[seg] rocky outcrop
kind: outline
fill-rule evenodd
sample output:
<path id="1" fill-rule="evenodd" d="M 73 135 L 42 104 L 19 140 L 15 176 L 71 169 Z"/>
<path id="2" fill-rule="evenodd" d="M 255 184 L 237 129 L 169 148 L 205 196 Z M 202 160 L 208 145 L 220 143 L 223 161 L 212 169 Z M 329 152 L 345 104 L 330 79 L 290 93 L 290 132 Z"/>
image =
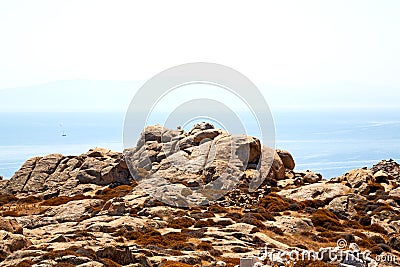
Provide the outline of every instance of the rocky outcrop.
<path id="1" fill-rule="evenodd" d="M 344 175 L 330 180 L 323 180 L 321 175 L 310 170 L 302 171 L 295 170 L 295 163 L 290 152 L 263 147 L 258 139 L 242 135 L 232 136 L 206 122 L 194 126 L 189 132 L 167 129 L 158 125 L 146 127 L 136 147 L 120 153 L 98 148 L 78 156 L 49 155 L 28 160 L 3 188 L 0 197 L 0 266 L 155 266 L 236 266 L 242 258 L 252 258 L 266 247 L 275 253 L 315 250 L 323 261 L 313 262 L 315 266 L 397 266 L 392 262 L 377 262 L 375 256 L 388 258 L 400 255 L 400 216 L 399 165 L 393 161 L 383 161 L 372 167 L 351 171 Z M 196 191 L 213 183 L 230 190 L 220 198 L 207 201 L 204 206 L 185 205 L 186 199 L 204 196 Z M 262 263 L 268 266 L 310 266 L 305 262 L 294 263 L 288 256 L 281 256 L 273 258 L 267 256 Z M 330 262 L 326 255 L 327 251 L 339 252 L 337 240 L 348 242 L 344 253 L 349 258 Z M 367 249 L 372 252 L 372 259 L 357 261 L 354 254 Z M 159 183 L 159 177 L 181 191 L 169 191 Z M 159 196 L 153 194 L 154 187 L 161 189 Z M 159 201 L 174 199 L 171 203 Z"/>
<path id="2" fill-rule="evenodd" d="M 231 135 L 219 129 L 215 129 L 211 124 L 205 123 L 196 124 L 188 133 L 182 130 L 169 130 L 159 125 L 146 127 L 141 136 L 135 148 L 125 150 L 124 154 L 129 168 L 135 179 L 141 182 L 141 187 L 163 202 L 172 205 L 181 205 L 185 206 L 206 204 L 221 197 L 234 188 L 244 176 L 247 170 L 255 170 L 252 175 L 253 179 L 252 187 L 256 188 L 264 181 L 283 179 L 285 175 L 285 166 L 278 153 L 273 150 L 263 147 L 258 139 L 243 135 Z M 291 155 L 287 152 L 282 152 L 289 167 L 293 167 L 290 162 Z M 212 196 L 208 193 L 212 191 Z"/>
<path id="3" fill-rule="evenodd" d="M 91 149 L 91 150 L 84 154 L 77 156 L 65 156 L 58 154 L 53 154 L 42 157 L 37 157 L 27 160 L 23 165 L 7 183 L 3 187 L 2 191 L 9 194 L 24 193 L 33 194 L 38 193 L 53 194 L 57 194 L 70 192 L 80 184 L 93 184 L 98 185 L 121 184 L 130 184 L 132 179 L 128 169 L 123 159 L 123 154 L 100 148 Z"/>

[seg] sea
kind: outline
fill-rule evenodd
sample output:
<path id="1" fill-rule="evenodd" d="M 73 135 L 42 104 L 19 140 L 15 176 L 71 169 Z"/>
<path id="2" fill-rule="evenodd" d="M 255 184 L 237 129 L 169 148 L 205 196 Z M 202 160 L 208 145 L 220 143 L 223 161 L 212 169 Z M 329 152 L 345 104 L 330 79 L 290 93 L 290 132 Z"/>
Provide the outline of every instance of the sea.
<path id="1" fill-rule="evenodd" d="M 363 167 L 369 167 L 384 159 L 393 159 L 400 162 L 400 108 L 380 108 L 376 109 L 362 108 L 327 108 L 313 109 L 280 109 L 272 110 L 275 126 L 276 137 L 275 141 L 276 147 L 290 151 L 295 159 L 297 170 L 311 170 L 321 173 L 324 178 L 337 177 L 353 169 Z M 121 112 L 58 112 L 53 113 L 27 112 L 6 112 L 0 114 L 0 176 L 8 180 L 28 158 L 54 153 L 60 153 L 66 155 L 76 155 L 86 152 L 91 148 L 102 147 L 117 151 L 123 151 L 123 145 L 122 138 L 125 113 Z"/>

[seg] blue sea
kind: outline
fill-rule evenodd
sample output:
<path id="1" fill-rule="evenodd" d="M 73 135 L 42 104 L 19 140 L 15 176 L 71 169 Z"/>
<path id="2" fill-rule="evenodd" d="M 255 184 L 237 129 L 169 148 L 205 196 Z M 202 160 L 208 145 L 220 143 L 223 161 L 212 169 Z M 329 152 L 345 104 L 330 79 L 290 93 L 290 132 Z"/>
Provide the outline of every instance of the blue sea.
<path id="1" fill-rule="evenodd" d="M 352 169 L 372 165 L 383 159 L 394 159 L 400 162 L 400 109 L 363 109 L 332 109 L 272 110 L 276 128 L 276 147 L 288 150 L 293 154 L 297 165 L 295 169 L 302 170 L 310 169 L 322 173 L 325 178 L 336 177 Z M 52 153 L 59 153 L 67 155 L 77 155 L 95 147 L 103 147 L 117 151 L 123 151 L 122 137 L 124 117 L 124 113 L 82 113 L 67 112 L 63 113 L 0 113 L 0 175 L 6 178 L 10 178 L 26 159 L 35 156 L 41 156 Z"/>

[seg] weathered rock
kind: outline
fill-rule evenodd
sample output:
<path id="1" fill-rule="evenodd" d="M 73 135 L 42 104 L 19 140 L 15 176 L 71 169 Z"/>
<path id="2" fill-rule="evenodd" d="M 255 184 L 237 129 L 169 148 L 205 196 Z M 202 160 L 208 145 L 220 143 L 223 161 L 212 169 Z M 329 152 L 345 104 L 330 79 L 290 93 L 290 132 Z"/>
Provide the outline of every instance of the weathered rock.
<path id="1" fill-rule="evenodd" d="M 384 160 L 378 163 L 371 168 L 372 172 L 375 173 L 381 171 L 389 175 L 389 178 L 394 180 L 395 181 L 400 182 L 400 166 L 398 163 L 391 159 L 392 160 Z"/>
<path id="2" fill-rule="evenodd" d="M 31 173 L 29 178 L 26 183 L 22 191 L 31 192 L 37 192 L 42 189 L 43 189 L 43 185 L 47 179 L 56 169 L 58 165 L 63 158 L 63 155 L 57 154 L 50 154 L 39 159 L 37 162 L 35 167 Z"/>
<path id="3" fill-rule="evenodd" d="M 25 248 L 33 244 L 24 236 L 19 234 L 13 234 L 9 232 L 2 230 L 0 230 L 0 256 L 1 254 L 5 255 L 4 254 L 8 255 L 14 252 Z"/>
<path id="4" fill-rule="evenodd" d="M 328 204 L 327 209 L 332 212 L 337 216 L 342 219 L 350 220 L 351 219 L 357 215 L 357 212 L 355 207 L 359 202 L 366 201 L 366 198 L 362 196 L 353 194 L 349 194 L 349 195 L 337 197 L 335 198 Z"/>
<path id="5" fill-rule="evenodd" d="M 289 152 L 285 150 L 279 150 L 278 148 L 277 152 L 283 163 L 286 169 L 293 170 L 294 170 L 295 166 L 295 162 L 290 152 Z"/>
<path id="6" fill-rule="evenodd" d="M 328 199 L 332 199 L 336 197 L 346 195 L 350 193 L 351 189 L 344 185 L 340 184 L 318 183 L 314 184 L 308 185 L 298 188 L 285 190 L 278 192 L 279 195 L 298 201 L 313 200 L 315 199 L 324 201 Z"/>
<path id="7" fill-rule="evenodd" d="M 100 258 L 107 258 L 112 260 L 119 264 L 124 265 L 135 263 L 136 261 L 134 256 L 128 247 L 117 248 L 109 245 L 99 249 L 96 253 L 96 255 Z"/>
<path id="8" fill-rule="evenodd" d="M 23 234 L 23 228 L 18 223 L 15 219 L 5 219 L 0 217 L 0 230 L 2 230 L 15 234 Z"/>
<path id="9" fill-rule="evenodd" d="M 189 132 L 190 135 L 196 134 L 198 132 L 207 130 L 212 129 L 214 129 L 214 126 L 211 124 L 207 122 L 201 122 L 203 123 L 198 123 L 193 126 Z"/>
<path id="10" fill-rule="evenodd" d="M 265 224 L 269 226 L 276 227 L 277 227 L 285 233 L 296 234 L 298 234 L 302 232 L 308 232 L 312 231 L 314 227 L 310 219 L 306 218 L 295 217 L 287 216 L 278 216 L 274 222 L 268 221 Z"/>
<path id="11" fill-rule="evenodd" d="M 82 200 L 71 201 L 66 204 L 50 208 L 50 209 L 45 212 L 45 216 L 53 217 L 56 221 L 61 222 L 75 221 L 79 221 L 89 216 L 92 211 L 91 208 L 101 205 L 101 200 L 95 199 L 84 199 Z"/>
<path id="12" fill-rule="evenodd" d="M 75 157 L 71 156 L 65 157 L 59 154 L 53 154 L 43 157 L 36 157 L 28 160 L 24 164 L 7 183 L 4 187 L 2 191 L 9 194 L 13 194 L 23 192 L 33 193 L 44 192 L 49 195 L 54 194 L 65 194 L 70 195 L 73 190 L 77 187 L 79 183 L 90 183 L 100 185 L 106 185 L 114 183 L 123 184 L 129 184 L 132 179 L 127 166 L 121 153 L 111 151 L 106 149 L 97 148 L 89 150 L 87 153 Z"/>
<path id="13" fill-rule="evenodd" d="M 42 158 L 40 157 L 33 157 L 35 158 L 28 159 L 22 166 L 13 176 L 7 183 L 3 189 L 6 193 L 14 194 L 18 192 L 22 192 L 25 185 L 27 183 L 31 176 L 32 171 L 33 171 L 36 166 L 37 162 Z"/>
<path id="14" fill-rule="evenodd" d="M 16 196 L 0 195 L 1 206 L 0 233 L 7 233 L 0 240 L 0 267 L 20 264 L 39 266 L 73 265 L 98 267 L 118 264 L 132 266 L 161 266 L 167 262 L 193 265 L 216 266 L 219 259 L 224 259 L 230 265 L 239 258 L 253 255 L 265 246 L 274 251 L 281 252 L 322 247 L 320 252 L 338 248 L 325 248 L 327 239 L 321 231 L 326 228 L 336 235 L 341 235 L 349 242 L 361 243 L 367 240 L 377 244 L 372 250 L 389 255 L 398 249 L 400 225 L 399 220 L 400 199 L 397 163 L 390 161 L 381 162 L 370 169 L 355 170 L 339 178 L 324 182 L 321 175 L 310 171 L 294 171 L 294 161 L 289 152 L 262 147 L 258 139 L 242 135 L 233 136 L 204 122 L 195 126 L 189 134 L 182 130 L 169 130 L 159 125 L 146 127 L 136 148 L 129 149 L 125 155 L 105 149 L 93 149 L 79 156 L 63 156 L 55 154 L 28 160 L 7 184 L 3 193 L 14 192 Z M 208 203 L 221 189 L 227 189 L 228 193 L 208 207 L 195 205 Z M 281 257 L 268 263 L 292 266 L 287 257 Z M 119 185 L 131 182 L 128 165 L 138 182 L 132 184 L 133 188 Z M 353 235 L 357 223 L 362 224 L 357 235 Z M 350 245 L 347 255 L 357 246 Z M 352 258 L 346 264 L 355 264 Z M 71 199 L 63 196 L 78 196 Z M 46 201 L 54 198 L 53 204 Z"/>
<path id="15" fill-rule="evenodd" d="M 345 184 L 352 188 L 363 188 L 367 185 L 372 182 L 375 182 L 375 179 L 371 170 L 365 169 L 356 169 L 358 170 L 353 170 L 346 174 L 341 177 L 341 181 Z"/>
<path id="16" fill-rule="evenodd" d="M 101 185 L 107 185 L 112 183 L 129 184 L 131 180 L 131 177 L 128 169 L 122 158 L 121 154 L 109 151 L 106 152 L 102 151 L 95 150 L 90 152 L 86 158 L 77 175 L 77 179 L 78 179 L 80 183 L 91 183 Z"/>
<path id="17" fill-rule="evenodd" d="M 101 214 L 105 214 L 103 213 L 113 216 L 120 216 L 124 214 L 127 210 L 128 207 L 127 207 L 125 202 L 124 199 L 120 198 L 115 198 L 111 199 L 105 203 L 102 209 Z"/>

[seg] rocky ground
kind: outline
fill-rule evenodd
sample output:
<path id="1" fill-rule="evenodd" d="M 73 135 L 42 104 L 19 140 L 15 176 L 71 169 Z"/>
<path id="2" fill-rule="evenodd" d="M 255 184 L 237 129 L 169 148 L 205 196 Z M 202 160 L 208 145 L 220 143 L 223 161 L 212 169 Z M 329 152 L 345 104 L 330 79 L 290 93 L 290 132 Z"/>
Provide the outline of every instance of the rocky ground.
<path id="1" fill-rule="evenodd" d="M 281 150 L 272 151 L 262 147 L 256 138 L 230 135 L 203 122 L 194 126 L 189 133 L 179 130 L 169 130 L 159 126 L 150 126 L 145 129 L 136 147 L 125 152 L 129 161 L 120 153 L 97 148 L 79 156 L 65 156 L 57 154 L 29 159 L 9 181 L 0 180 L 0 266 L 199 266 L 234 266 L 239 264 L 240 259 L 259 254 L 266 246 L 270 252 L 281 253 L 278 257 L 263 257 L 265 266 L 395 266 L 400 260 L 400 165 L 393 161 L 382 161 L 371 168 L 357 169 L 331 180 L 323 180 L 320 175 L 311 171 L 295 171 L 295 163 L 289 152 Z M 322 254 L 329 248 L 338 250 L 337 240 L 344 240 L 349 246 L 344 248 L 346 255 L 367 250 L 371 251 L 370 258 L 358 262 L 354 257 L 331 261 Z M 319 253 L 321 261 L 293 261 L 281 252 L 302 252 L 312 250 Z M 215 186 L 222 183 L 230 192 L 216 201 L 199 189 L 213 183 L 206 191 L 218 191 Z M 163 177 L 174 186 L 161 184 L 157 189 L 158 177 Z"/>

